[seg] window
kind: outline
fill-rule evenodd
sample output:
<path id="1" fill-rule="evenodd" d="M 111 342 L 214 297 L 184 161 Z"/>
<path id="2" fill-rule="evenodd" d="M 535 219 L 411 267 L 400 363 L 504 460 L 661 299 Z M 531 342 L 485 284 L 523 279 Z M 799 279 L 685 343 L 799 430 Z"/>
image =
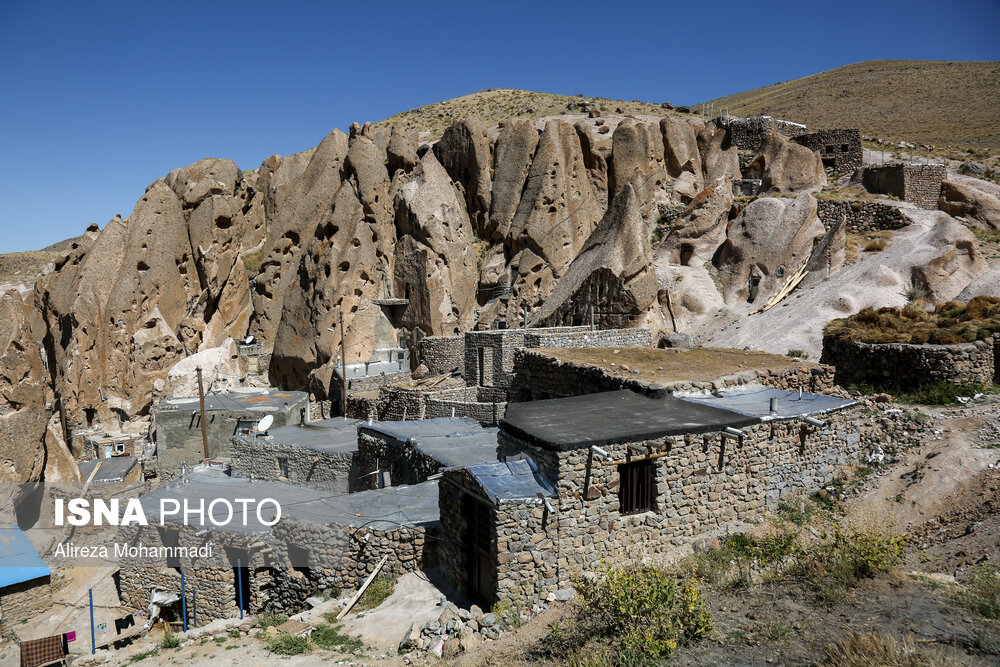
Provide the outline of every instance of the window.
<path id="1" fill-rule="evenodd" d="M 289 470 L 288 465 L 288 458 L 279 457 L 277 460 L 279 469 L 279 476 L 287 479 Z"/>
<path id="2" fill-rule="evenodd" d="M 842 144 L 841 147 L 841 152 L 848 152 L 849 150 L 849 145 L 847 144 Z"/>
<path id="3" fill-rule="evenodd" d="M 825 152 L 829 154 L 835 153 L 834 152 L 834 146 L 832 145 L 827 145 L 825 148 Z"/>
<path id="4" fill-rule="evenodd" d="M 624 515 L 645 512 L 653 509 L 654 486 L 654 461 L 646 459 L 639 461 L 618 465 L 620 480 L 619 492 L 620 512 Z"/>

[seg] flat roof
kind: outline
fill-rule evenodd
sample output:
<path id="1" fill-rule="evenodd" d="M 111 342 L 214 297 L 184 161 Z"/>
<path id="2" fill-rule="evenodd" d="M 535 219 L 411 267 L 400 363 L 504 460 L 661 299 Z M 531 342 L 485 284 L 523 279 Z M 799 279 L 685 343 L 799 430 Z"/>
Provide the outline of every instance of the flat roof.
<path id="1" fill-rule="evenodd" d="M 44 562 L 21 529 L 17 525 L 0 529 L 0 588 L 6 587 L 51 575 L 51 570 Z"/>
<path id="2" fill-rule="evenodd" d="M 529 457 L 519 459 L 477 464 L 465 467 L 465 471 L 477 482 L 489 499 L 496 503 L 513 500 L 536 499 L 540 496 L 550 498 L 557 497 L 554 486 L 538 469 L 533 460 Z"/>
<path id="3" fill-rule="evenodd" d="M 757 418 L 671 396 L 652 398 L 630 391 L 622 390 L 555 399 L 518 403 L 508 403 L 505 416 L 501 421 L 501 429 L 530 442 L 549 448 L 568 449 L 586 446 L 633 442 L 665 436 L 719 431 L 727 427 L 739 428 L 758 422 Z"/>
<path id="4" fill-rule="evenodd" d="M 137 457 L 127 456 L 120 456 L 101 459 L 82 461 L 78 464 L 82 478 L 86 481 L 96 466 L 100 463 L 100 466 L 91 483 L 106 483 L 123 482 L 128 473 L 137 465 Z"/>
<path id="5" fill-rule="evenodd" d="M 359 430 L 366 430 L 392 438 L 401 444 L 410 444 L 419 452 L 435 460 L 445 467 L 458 467 L 497 460 L 497 427 L 487 427 L 470 418 L 448 417 L 425 420 L 376 422 L 359 425 Z"/>
<path id="6" fill-rule="evenodd" d="M 282 517 L 324 525 L 386 528 L 415 526 L 439 521 L 437 479 L 410 486 L 399 486 L 346 494 L 325 493 L 305 486 L 229 476 L 218 470 L 204 469 L 190 472 L 185 480 L 177 479 L 142 497 L 140 501 L 150 525 L 159 524 L 159 508 L 162 499 L 186 500 L 190 508 L 197 508 L 203 499 L 207 515 L 202 523 L 192 514 L 189 525 L 206 527 L 214 531 L 233 533 L 260 533 L 272 530 L 257 521 L 255 505 L 249 506 L 247 526 L 243 526 L 241 505 L 235 503 L 236 498 L 273 499 L 280 505 Z M 208 504 L 217 499 L 226 499 L 232 504 L 239 518 L 224 526 L 216 526 L 207 519 Z M 228 510 L 222 505 L 216 505 L 213 516 L 221 522 L 227 518 Z M 262 513 L 265 520 L 270 521 L 274 518 L 273 505 L 267 504 Z M 183 516 L 167 516 L 166 523 L 181 523 Z"/>
<path id="7" fill-rule="evenodd" d="M 267 438 L 239 435 L 234 437 L 261 447 L 276 445 L 307 449 L 327 453 L 353 453 L 357 451 L 357 430 L 359 420 L 341 417 L 327 419 L 270 429 Z"/>
<path id="8" fill-rule="evenodd" d="M 288 408 L 308 398 L 305 392 L 262 389 L 249 389 L 224 393 L 212 393 L 205 395 L 205 412 L 222 411 L 238 412 L 255 411 L 264 413 L 275 412 Z M 163 399 L 157 407 L 158 410 L 199 410 L 199 397 L 168 397 Z"/>
<path id="9" fill-rule="evenodd" d="M 692 403 L 720 408 L 744 415 L 758 418 L 762 421 L 785 420 L 832 412 L 857 405 L 857 401 L 830 396 L 775 389 L 761 386 L 748 386 L 709 394 L 678 395 L 683 400 Z M 772 398 L 776 399 L 776 409 L 773 414 L 770 410 L 770 403 Z"/>
<path id="10" fill-rule="evenodd" d="M 602 368 L 606 373 L 620 377 L 654 383 L 691 382 L 709 382 L 745 371 L 819 367 L 815 363 L 798 361 L 785 356 L 758 351 L 707 347 L 685 348 L 618 347 L 614 348 L 539 348 L 531 350 L 564 361 Z"/>

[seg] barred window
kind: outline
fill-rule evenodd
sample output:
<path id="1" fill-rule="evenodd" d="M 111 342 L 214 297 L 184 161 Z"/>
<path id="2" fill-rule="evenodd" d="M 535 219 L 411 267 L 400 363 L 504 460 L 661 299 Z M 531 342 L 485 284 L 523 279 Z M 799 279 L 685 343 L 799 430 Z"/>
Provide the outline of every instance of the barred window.
<path id="1" fill-rule="evenodd" d="M 624 515 L 645 512 L 653 509 L 654 487 L 654 461 L 644 460 L 618 465 L 620 480 L 619 492 L 620 512 Z"/>

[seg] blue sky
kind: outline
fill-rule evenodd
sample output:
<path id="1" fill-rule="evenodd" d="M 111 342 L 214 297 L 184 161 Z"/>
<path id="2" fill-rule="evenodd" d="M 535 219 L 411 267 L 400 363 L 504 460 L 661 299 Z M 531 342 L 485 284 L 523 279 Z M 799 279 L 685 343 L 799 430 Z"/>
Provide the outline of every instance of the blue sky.
<path id="1" fill-rule="evenodd" d="M 36 249 L 82 232 L 91 221 L 102 225 L 117 213 L 127 216 L 149 183 L 173 169 L 209 156 L 230 158 L 248 170 L 273 153 L 290 154 L 313 146 L 334 127 L 345 129 L 353 121 L 376 121 L 403 110 L 487 88 L 500 87 L 689 104 L 870 59 L 1000 60 L 1000 0 L 823 2 L 507 2 L 184 2 L 57 2 L 0 0 L 0 63 L 4 81 L 0 94 L 0 252 Z"/>

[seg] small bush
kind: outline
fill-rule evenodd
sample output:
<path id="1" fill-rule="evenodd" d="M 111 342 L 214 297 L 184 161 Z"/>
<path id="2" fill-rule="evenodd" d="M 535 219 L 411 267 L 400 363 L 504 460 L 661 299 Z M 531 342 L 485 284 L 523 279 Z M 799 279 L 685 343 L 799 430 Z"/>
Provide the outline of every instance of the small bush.
<path id="1" fill-rule="evenodd" d="M 163 649 L 174 649 L 180 647 L 181 641 L 169 628 L 159 642 L 158 646 Z"/>
<path id="2" fill-rule="evenodd" d="M 986 618 L 1000 619 L 1000 569 L 996 563 L 984 562 L 976 565 L 970 573 L 966 588 L 958 597 L 958 601 L 964 606 Z"/>
<path id="3" fill-rule="evenodd" d="M 360 641 L 340 632 L 340 626 L 332 626 L 320 624 L 312 634 L 310 638 L 313 643 L 321 649 L 332 650 L 337 650 L 347 653 L 353 653 L 363 648 L 363 642 Z"/>
<path id="4" fill-rule="evenodd" d="M 289 656 L 302 654 L 310 651 L 310 644 L 307 638 L 282 632 L 275 635 L 265 635 L 265 641 L 267 650 L 271 653 L 279 655 L 285 655 Z"/>
<path id="5" fill-rule="evenodd" d="M 882 252 L 887 246 L 889 242 L 885 239 L 874 239 L 867 242 L 864 247 L 864 252 Z"/>
<path id="6" fill-rule="evenodd" d="M 391 575 L 379 573 L 371 583 L 359 599 L 355 607 L 358 610 L 364 610 L 377 608 L 380 605 L 392 594 L 397 579 Z"/>
<path id="7" fill-rule="evenodd" d="M 265 630 L 270 627 L 275 627 L 281 625 L 289 619 L 286 615 L 278 614 L 262 614 L 257 617 L 258 626 L 261 630 Z"/>
<path id="8" fill-rule="evenodd" d="M 502 625 L 507 628 L 515 628 L 520 627 L 524 624 L 521 615 L 521 607 L 507 600 L 496 603 L 491 611 L 497 616 Z"/>
<path id="9" fill-rule="evenodd" d="M 801 349 L 789 349 L 785 356 L 794 358 L 809 359 L 809 353 Z"/>
<path id="10" fill-rule="evenodd" d="M 133 656 L 129 659 L 129 664 L 140 662 L 148 658 L 156 656 L 159 654 L 159 649 L 153 648 L 155 649 L 150 650 L 137 654 Z"/>

